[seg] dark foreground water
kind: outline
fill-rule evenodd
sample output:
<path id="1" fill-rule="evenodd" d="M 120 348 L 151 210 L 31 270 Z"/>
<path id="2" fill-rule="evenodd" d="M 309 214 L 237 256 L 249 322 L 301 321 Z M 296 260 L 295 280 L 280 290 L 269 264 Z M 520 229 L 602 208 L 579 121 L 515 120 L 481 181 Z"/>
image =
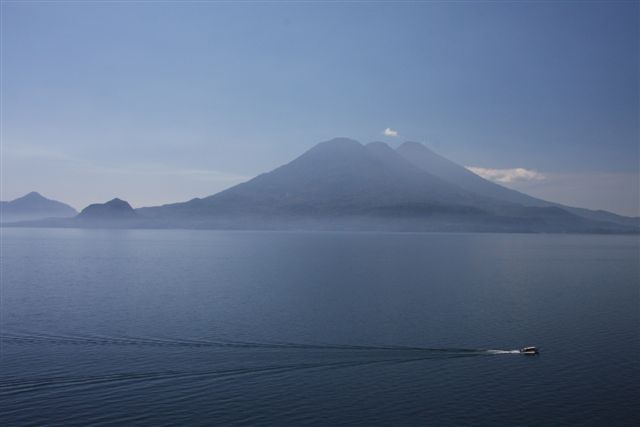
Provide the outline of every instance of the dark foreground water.
<path id="1" fill-rule="evenodd" d="M 638 236 L 321 233 L 3 229 L 2 233 L 0 425 L 185 425 L 189 424 L 362 425 L 633 425 L 639 417 L 640 375 L 640 276 Z M 537 358 L 508 352 L 524 345 L 538 345 L 543 351 Z"/>

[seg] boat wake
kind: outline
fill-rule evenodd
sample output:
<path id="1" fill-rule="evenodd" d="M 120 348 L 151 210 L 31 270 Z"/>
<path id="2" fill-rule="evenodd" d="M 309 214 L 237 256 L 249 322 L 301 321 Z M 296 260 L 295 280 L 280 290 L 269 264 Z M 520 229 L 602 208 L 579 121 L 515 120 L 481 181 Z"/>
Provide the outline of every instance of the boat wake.
<path id="1" fill-rule="evenodd" d="M 446 355 L 483 355 L 516 354 L 521 352 L 518 350 L 479 349 L 457 348 L 434 348 L 415 346 L 387 345 L 358 345 L 336 344 L 318 344 L 283 342 L 255 342 L 228 340 L 171 339 L 163 338 L 117 337 L 89 336 L 52 335 L 44 334 L 2 334 L 0 340 L 4 344 L 27 345 L 49 344 L 58 345 L 98 346 L 134 346 L 157 347 L 215 348 L 262 349 L 321 350 L 368 351 L 378 350 L 383 351 L 416 352 Z"/>
<path id="2" fill-rule="evenodd" d="M 4 396 L 32 392 L 44 388 L 61 388 L 96 384 L 149 381 L 198 377 L 215 379 L 243 375 L 255 375 L 276 374 L 299 370 L 355 368 L 370 365 L 386 365 L 434 360 L 440 360 L 519 353 L 519 350 L 511 350 L 448 348 L 431 348 L 415 346 L 372 345 L 311 344 L 287 342 L 251 342 L 241 341 L 121 337 L 56 335 L 40 334 L 17 334 L 5 333 L 0 336 L 1 345 L 30 346 L 45 346 L 52 345 L 93 347 L 98 346 L 132 346 L 164 348 L 168 351 L 172 349 L 181 349 L 192 351 L 210 351 L 236 349 L 240 352 L 268 351 L 273 357 L 275 351 L 276 359 L 265 354 L 265 358 L 255 366 L 251 363 L 247 366 L 225 367 L 197 370 L 184 370 L 182 365 L 173 370 L 143 372 L 119 372 L 102 375 L 37 376 L 29 377 L 12 376 L 0 378 L 0 396 Z M 303 357 L 298 363 L 288 363 L 274 364 L 274 360 L 293 360 Z M 280 353 L 287 351 L 286 355 Z M 257 360 L 251 355 L 252 360 Z"/>
<path id="3" fill-rule="evenodd" d="M 513 350 L 486 350 L 487 353 L 492 354 L 497 354 L 495 355 L 504 354 L 521 354 L 521 351 L 517 349 Z"/>
<path id="4" fill-rule="evenodd" d="M 107 383 L 148 381 L 159 380 L 189 378 L 203 378 L 220 379 L 245 375 L 276 374 L 303 370 L 326 369 L 334 369 L 365 366 L 370 365 L 388 365 L 413 362 L 424 360 L 423 358 L 397 358 L 395 359 L 379 359 L 360 361 L 327 362 L 286 364 L 225 369 L 200 370 L 196 371 L 170 370 L 155 372 L 127 372 L 102 375 L 64 376 L 21 378 L 12 378 L 0 379 L 0 396 L 7 396 L 29 392 L 45 387 L 51 387 L 55 388 L 73 386 L 82 386 Z"/>

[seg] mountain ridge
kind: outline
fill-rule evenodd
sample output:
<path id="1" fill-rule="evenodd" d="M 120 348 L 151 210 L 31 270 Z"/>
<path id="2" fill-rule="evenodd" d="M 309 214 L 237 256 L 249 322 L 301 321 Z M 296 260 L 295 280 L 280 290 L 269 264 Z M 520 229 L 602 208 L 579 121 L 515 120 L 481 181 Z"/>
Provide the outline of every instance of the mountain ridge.
<path id="1" fill-rule="evenodd" d="M 640 228 L 634 219 L 622 217 L 628 224 L 580 215 L 568 208 L 528 196 L 487 181 L 418 143 L 406 143 L 395 149 L 382 142 L 375 142 L 364 145 L 353 139 L 341 137 L 319 143 L 289 162 L 216 194 L 183 202 L 134 209 L 125 201 L 114 199 L 106 203 L 90 205 L 74 218 L 45 221 L 31 221 L 29 226 L 147 228 L 168 228 L 338 230 L 507 232 L 593 233 L 638 233 Z"/>
<path id="2" fill-rule="evenodd" d="M 29 220 L 35 220 L 56 217 L 72 217 L 78 213 L 74 208 L 62 202 L 44 197 L 35 190 L 23 196 L 10 201 L 0 201 L 0 222 L 7 222 Z"/>
<path id="3" fill-rule="evenodd" d="M 407 161 L 420 168 L 468 190 L 485 196 L 533 207 L 557 207 L 582 217 L 592 220 L 614 222 L 621 225 L 637 226 L 640 221 L 639 217 L 627 217 L 603 210 L 596 210 L 567 206 L 559 203 L 549 202 L 503 186 L 485 179 L 450 160 L 434 152 L 420 142 L 407 141 L 396 148 L 397 152 L 404 157 Z"/>
<path id="4" fill-rule="evenodd" d="M 439 156 L 435 158 L 435 167 L 428 169 L 424 165 L 407 159 L 407 154 L 382 142 L 375 142 L 364 145 L 350 138 L 335 138 L 316 145 L 290 162 L 245 182 L 208 197 L 175 204 L 137 209 L 141 216 L 166 220 L 181 215 L 185 221 L 195 221 L 197 226 L 228 227 L 235 223 L 247 227 L 256 218 L 262 221 L 259 228 L 285 228 L 294 223 L 302 223 L 302 227 L 337 227 L 340 222 L 345 224 L 344 228 L 365 228 L 368 220 L 374 229 L 456 230 L 531 231 L 566 232 L 618 230 L 627 226 L 586 219 L 551 204 L 525 205 L 504 198 L 471 191 L 466 182 L 451 179 L 450 170 L 472 182 L 477 178 L 481 187 L 498 187 L 497 193 L 521 195 L 526 201 L 530 197 L 486 181 L 459 165 Z"/>
<path id="5" fill-rule="evenodd" d="M 128 202 L 117 198 L 111 200 L 104 203 L 98 203 L 92 204 L 84 208 L 74 219 L 85 221 L 99 220 L 102 221 L 136 219 L 138 215 Z"/>

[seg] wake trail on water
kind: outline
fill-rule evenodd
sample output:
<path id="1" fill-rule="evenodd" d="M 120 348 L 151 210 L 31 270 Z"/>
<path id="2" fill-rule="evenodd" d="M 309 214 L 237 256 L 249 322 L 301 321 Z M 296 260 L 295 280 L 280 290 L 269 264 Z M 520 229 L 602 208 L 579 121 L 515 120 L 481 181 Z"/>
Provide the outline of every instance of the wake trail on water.
<path id="1" fill-rule="evenodd" d="M 100 375 L 60 376 L 0 379 L 0 397 L 5 397 L 28 393 L 36 392 L 42 389 L 64 389 L 102 384 L 115 386 L 119 384 L 144 382 L 160 380 L 183 379 L 192 379 L 233 380 L 239 376 L 250 375 L 269 375 L 293 373 L 296 371 L 329 369 L 330 370 L 371 366 L 396 365 L 424 361 L 432 358 L 427 356 L 408 358 L 392 358 L 349 361 L 302 363 L 204 370 L 192 371 L 171 370 L 152 372 L 125 372 Z M 474 356 L 470 354 L 459 354 L 450 357 L 458 358 Z"/>
<path id="2" fill-rule="evenodd" d="M 421 358 L 407 359 L 384 359 L 361 361 L 306 363 L 275 365 L 192 371 L 170 370 L 155 372 L 127 372 L 102 375 L 70 376 L 37 377 L 31 378 L 15 378 L 0 380 L 0 397 L 34 391 L 43 387 L 54 387 L 83 386 L 96 384 L 132 381 L 145 381 L 160 380 L 176 378 L 203 377 L 217 378 L 235 377 L 243 375 L 275 374 L 301 370 L 322 369 L 322 368 L 335 369 L 380 364 L 392 364 L 412 362 L 422 360 Z"/>
<path id="3" fill-rule="evenodd" d="M 432 348 L 416 346 L 386 345 L 359 345 L 337 344 L 316 344 L 285 342 L 259 342 L 228 340 L 168 339 L 170 338 L 145 338 L 124 336 L 120 337 L 55 335 L 45 334 L 2 334 L 0 338 L 0 342 L 5 344 L 32 345 L 45 344 L 91 346 L 128 346 L 163 347 L 208 348 L 267 349 L 278 350 L 282 349 L 303 350 L 384 351 L 396 351 L 430 353 L 434 355 L 452 355 L 456 354 L 475 355 L 519 354 L 519 350 L 477 349 L 459 348 Z"/>
<path id="4" fill-rule="evenodd" d="M 387 365 L 434 360 L 449 360 L 453 359 L 519 353 L 519 350 L 511 350 L 448 348 L 430 348 L 417 346 L 371 345 L 310 344 L 287 342 L 254 342 L 246 341 L 150 338 L 36 334 L 17 334 L 5 333 L 0 336 L 0 342 L 4 345 L 32 346 L 59 345 L 94 347 L 99 346 L 122 346 L 188 349 L 195 351 L 210 349 L 231 349 L 256 351 L 265 350 L 280 352 L 289 351 L 286 357 L 298 355 L 308 358 L 312 355 L 326 357 L 332 355 L 346 356 L 352 360 L 328 361 L 299 361 L 298 363 L 250 366 L 241 366 L 230 368 L 219 367 L 208 370 L 183 370 L 181 366 L 176 369 L 153 372 L 124 372 L 99 375 L 74 375 L 22 377 L 17 376 L 0 378 L 0 396 L 4 396 L 34 392 L 41 389 L 79 387 L 96 384 L 113 384 L 187 378 L 202 378 L 221 379 L 243 375 L 254 375 L 277 374 L 301 370 L 354 368 L 371 365 Z"/>

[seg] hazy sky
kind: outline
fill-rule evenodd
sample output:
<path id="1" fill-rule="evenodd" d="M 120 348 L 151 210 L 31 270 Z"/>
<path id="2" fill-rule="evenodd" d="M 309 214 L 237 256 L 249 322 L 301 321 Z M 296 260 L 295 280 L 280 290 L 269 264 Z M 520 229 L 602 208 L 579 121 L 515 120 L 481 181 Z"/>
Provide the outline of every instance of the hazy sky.
<path id="1" fill-rule="evenodd" d="M 364 142 L 380 140 L 396 145 L 405 140 L 425 141 L 436 152 L 502 183 L 554 201 L 638 215 L 639 123 L 639 2 L 355 2 L 351 3 L 101 2 L 2 2 L 2 200 L 9 200 L 33 190 L 80 207 L 119 196 L 138 206 L 180 201 L 210 194 L 289 161 L 316 143 L 337 136 L 349 136 Z"/>

